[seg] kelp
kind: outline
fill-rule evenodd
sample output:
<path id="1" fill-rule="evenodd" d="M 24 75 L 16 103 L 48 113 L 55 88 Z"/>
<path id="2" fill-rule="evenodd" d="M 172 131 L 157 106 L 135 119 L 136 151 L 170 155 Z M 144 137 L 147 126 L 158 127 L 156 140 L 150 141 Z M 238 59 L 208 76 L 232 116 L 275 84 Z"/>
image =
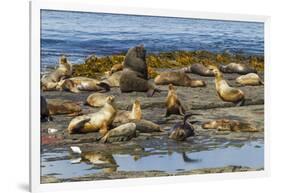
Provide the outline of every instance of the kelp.
<path id="1" fill-rule="evenodd" d="M 157 74 L 154 69 L 159 68 L 179 68 L 188 66 L 194 63 L 201 63 L 205 65 L 212 65 L 216 66 L 218 65 L 232 63 L 230 62 L 242 63 L 253 67 L 259 71 L 264 71 L 264 56 L 258 56 L 239 54 L 221 53 L 217 53 L 206 51 L 171 51 L 173 52 L 150 53 L 147 55 L 146 59 L 148 66 L 148 73 L 153 79 Z M 120 64 L 124 61 L 125 57 L 125 53 L 110 56 L 100 57 L 93 55 L 87 58 L 83 64 L 79 64 L 73 65 L 73 76 L 83 76 L 87 77 L 96 78 L 102 73 L 109 71 L 114 64 Z"/>

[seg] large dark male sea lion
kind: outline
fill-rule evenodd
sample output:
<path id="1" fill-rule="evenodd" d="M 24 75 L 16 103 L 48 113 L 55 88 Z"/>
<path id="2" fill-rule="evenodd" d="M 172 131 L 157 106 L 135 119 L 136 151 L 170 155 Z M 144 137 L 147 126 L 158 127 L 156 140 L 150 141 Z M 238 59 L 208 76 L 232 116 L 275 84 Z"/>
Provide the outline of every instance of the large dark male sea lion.
<path id="1" fill-rule="evenodd" d="M 52 72 L 43 76 L 41 79 L 41 87 L 43 91 L 56 90 L 57 90 L 57 86 L 59 82 L 60 81 L 71 76 L 72 74 L 72 65 L 68 63 L 66 56 L 62 55 L 60 58 L 58 67 Z"/>
<path id="2" fill-rule="evenodd" d="M 182 69 L 186 72 L 197 74 L 201 76 L 214 76 L 214 73 L 208 68 L 204 65 L 200 63 L 196 63 L 194 64 L 193 64 L 187 67 L 186 67 Z"/>
<path id="3" fill-rule="evenodd" d="M 238 63 L 229 63 L 231 64 L 224 65 L 220 65 L 219 68 L 221 72 L 228 73 L 236 73 L 244 75 L 250 73 L 257 73 L 257 69 L 256 71 L 255 69 L 248 66 L 244 64 Z"/>
<path id="4" fill-rule="evenodd" d="M 166 117 L 171 115 L 172 114 L 184 115 L 185 114 L 185 110 L 177 96 L 175 87 L 171 84 L 169 84 L 169 88 L 168 93 L 166 100 Z"/>
<path id="5" fill-rule="evenodd" d="M 231 87 L 228 84 L 223 78 L 223 76 L 221 72 L 216 68 L 212 68 L 213 73 L 214 71 L 215 77 L 215 85 L 218 96 L 224 101 L 227 102 L 231 102 L 236 104 L 243 105 L 245 100 L 245 96 L 243 91 L 237 88 Z"/>
<path id="6" fill-rule="evenodd" d="M 146 60 L 145 61 L 146 52 L 143 46 L 136 46 L 136 47 L 129 49 L 126 55 L 124 63 L 124 69 L 120 78 L 120 88 L 121 92 L 131 92 L 135 91 L 142 92 L 147 92 L 147 96 L 153 96 L 154 92 L 158 91 L 155 87 L 153 83 L 154 82 L 148 81 L 148 76 Z"/>
<path id="7" fill-rule="evenodd" d="M 206 86 L 206 83 L 204 81 L 200 80 L 194 80 L 189 77 L 183 70 L 180 70 L 178 71 L 163 72 L 159 74 L 159 75 L 155 77 L 154 81 L 156 85 L 165 85 L 172 84 L 176 86 L 196 87 L 202 87 Z"/>

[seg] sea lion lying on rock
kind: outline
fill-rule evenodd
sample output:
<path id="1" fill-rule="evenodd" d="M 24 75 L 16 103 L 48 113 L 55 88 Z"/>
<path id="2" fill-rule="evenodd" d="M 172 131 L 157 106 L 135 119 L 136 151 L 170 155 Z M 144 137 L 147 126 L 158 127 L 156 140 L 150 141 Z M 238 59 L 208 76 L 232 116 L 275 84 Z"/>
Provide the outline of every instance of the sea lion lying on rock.
<path id="1" fill-rule="evenodd" d="M 175 87 L 171 84 L 170 83 L 168 89 L 169 87 L 168 94 L 166 100 L 166 117 L 170 116 L 172 114 L 184 115 L 185 114 L 185 110 L 177 96 Z"/>
<path id="2" fill-rule="evenodd" d="M 153 83 L 154 82 L 148 81 L 148 74 L 146 60 L 145 61 L 146 52 L 143 46 L 137 46 L 129 49 L 126 55 L 124 63 L 124 69 L 120 78 L 120 88 L 121 92 L 131 92 L 135 91 L 140 92 L 147 92 L 147 96 L 152 97 L 155 91 L 159 91 L 159 90 L 155 88 L 155 87 Z"/>
<path id="3" fill-rule="evenodd" d="M 116 72 L 124 70 L 123 69 L 123 63 L 118 63 L 120 64 L 115 64 L 112 66 L 110 71 L 112 74 Z"/>
<path id="4" fill-rule="evenodd" d="M 77 115 L 81 114 L 82 110 L 82 109 L 79 104 L 72 101 L 59 99 L 48 99 L 47 104 L 48 102 L 49 112 L 52 115 L 66 114 L 73 115 Z"/>
<path id="5" fill-rule="evenodd" d="M 108 84 L 98 80 L 90 78 L 84 77 L 74 77 L 72 78 L 66 79 L 61 81 L 57 87 L 61 90 L 68 91 L 75 93 L 79 93 L 81 91 L 101 91 L 106 92 L 110 90 L 110 86 Z"/>
<path id="6" fill-rule="evenodd" d="M 141 133 L 148 133 L 157 132 L 161 132 L 165 131 L 159 126 L 161 125 L 156 124 L 151 121 L 145 120 L 146 119 L 143 119 L 139 120 L 132 120 L 131 122 L 135 123 L 136 125 L 136 130 L 140 132 Z"/>
<path id="7" fill-rule="evenodd" d="M 52 119 L 52 118 L 49 111 L 49 107 L 46 99 L 44 98 L 46 97 L 40 96 L 40 117 L 41 121 L 51 121 Z"/>
<path id="8" fill-rule="evenodd" d="M 219 68 L 220 71 L 226 73 L 236 73 L 244 75 L 250 73 L 257 73 L 257 69 L 256 71 L 255 69 L 248 66 L 244 64 L 238 63 L 231 63 L 227 65 L 220 65 Z"/>
<path id="9" fill-rule="evenodd" d="M 220 120 L 216 120 L 207 122 L 202 125 L 202 128 L 205 129 L 216 129 L 219 131 L 225 131 L 242 132 L 258 132 L 259 130 L 248 123 L 242 122 L 235 120 L 222 119 Z"/>
<path id="10" fill-rule="evenodd" d="M 194 80 L 189 77 L 183 70 L 179 70 L 181 71 L 177 71 L 163 72 L 159 74 L 159 75 L 155 77 L 154 81 L 156 85 L 165 85 L 172 84 L 176 86 L 196 87 L 205 87 L 206 85 L 206 83 L 202 80 Z"/>
<path id="11" fill-rule="evenodd" d="M 248 73 L 250 74 L 243 75 L 236 78 L 236 82 L 241 85 L 246 86 L 255 86 L 262 85 L 264 84 L 260 77 L 257 74 L 253 73 Z"/>
<path id="12" fill-rule="evenodd" d="M 201 76 L 214 76 L 214 73 L 208 68 L 204 65 L 200 63 L 197 63 L 193 64 L 187 67 L 183 68 L 183 69 L 187 74 L 187 72 L 197 74 Z"/>
<path id="13" fill-rule="evenodd" d="M 118 111 L 112 123 L 113 126 L 118 126 L 122 124 L 130 122 L 132 120 L 140 120 L 142 117 L 142 115 L 140 101 L 136 99 L 134 103 L 133 102 L 132 110 L 130 111 Z"/>
<path id="14" fill-rule="evenodd" d="M 101 135 L 102 136 L 103 136 L 108 132 L 108 128 L 111 124 L 115 116 L 117 111 L 114 104 L 114 96 L 108 96 L 107 99 L 106 103 L 104 105 L 98 112 L 80 116 L 76 117 L 70 121 L 69 125 L 67 129 L 69 133 L 69 134 L 78 133 L 84 133 L 95 132 L 99 131 Z"/>
<path id="15" fill-rule="evenodd" d="M 89 95 L 86 100 L 85 105 L 88 105 L 94 107 L 100 107 L 104 106 L 105 102 L 106 103 L 108 95 L 103 93 L 94 93 L 90 95 Z"/>
<path id="16" fill-rule="evenodd" d="M 215 85 L 218 96 L 224 101 L 227 102 L 231 102 L 239 105 L 243 105 L 245 100 L 245 96 L 243 91 L 237 88 L 231 87 L 228 84 L 223 78 L 223 76 L 221 72 L 216 68 L 212 68 L 213 73 L 214 71 L 215 77 Z"/>
<path id="17" fill-rule="evenodd" d="M 67 59 L 63 54 L 60 58 L 59 64 L 57 68 L 52 72 L 48 74 L 43 75 L 43 76 L 41 79 L 41 87 L 43 91 L 48 91 L 57 90 L 57 86 L 58 82 L 62 80 L 71 76 L 72 74 L 72 65 L 68 63 Z"/>
<path id="18" fill-rule="evenodd" d="M 106 78 L 101 81 L 105 83 L 106 83 L 111 87 L 119 87 L 120 85 L 120 80 L 122 73 L 122 71 L 119 71 L 114 73 L 108 72 L 106 74 Z"/>
<path id="19" fill-rule="evenodd" d="M 134 123 L 125 123 L 127 124 L 123 124 L 111 130 L 107 133 L 106 134 L 106 135 L 99 141 L 103 143 L 110 142 L 114 142 L 127 141 L 134 137 L 136 137 L 136 124 Z"/>

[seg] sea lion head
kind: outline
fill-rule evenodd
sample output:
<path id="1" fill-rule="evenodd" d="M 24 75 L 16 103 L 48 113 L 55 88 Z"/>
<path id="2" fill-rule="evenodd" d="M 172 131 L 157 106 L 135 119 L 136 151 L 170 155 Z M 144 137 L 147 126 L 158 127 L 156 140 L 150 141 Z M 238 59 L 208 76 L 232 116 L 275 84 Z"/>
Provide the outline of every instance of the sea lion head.
<path id="1" fill-rule="evenodd" d="M 173 91 L 177 89 L 172 85 L 174 84 L 169 84 L 168 89 L 170 90 L 168 91 Z"/>
<path id="2" fill-rule="evenodd" d="M 59 64 L 67 64 L 68 63 L 67 59 L 65 55 L 62 55 L 59 60 Z"/>
<path id="3" fill-rule="evenodd" d="M 133 105 L 132 109 L 132 113 L 133 117 L 131 118 L 138 120 L 140 120 L 142 116 L 141 107 L 140 101 L 137 99 L 136 99 Z"/>
<path id="4" fill-rule="evenodd" d="M 141 59 L 145 60 L 146 52 L 146 51 L 143 44 L 142 44 L 138 46 L 137 46 L 133 49 L 135 49 L 136 56 L 137 58 L 141 58 Z"/>
<path id="5" fill-rule="evenodd" d="M 106 103 L 109 104 L 113 104 L 115 97 L 112 95 L 108 96 L 106 99 Z"/>

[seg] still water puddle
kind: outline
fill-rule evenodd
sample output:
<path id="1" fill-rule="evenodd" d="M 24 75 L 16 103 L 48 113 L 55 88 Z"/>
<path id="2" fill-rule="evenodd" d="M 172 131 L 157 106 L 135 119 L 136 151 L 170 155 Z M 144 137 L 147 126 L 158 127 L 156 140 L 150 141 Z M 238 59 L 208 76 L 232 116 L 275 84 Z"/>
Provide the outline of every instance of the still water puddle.
<path id="1" fill-rule="evenodd" d="M 149 149 L 150 155 L 140 155 L 140 156 L 125 154 L 115 154 L 111 155 L 94 152 L 87 152 L 74 156 L 70 154 L 68 150 L 56 150 L 60 153 L 43 153 L 41 159 L 41 176 L 49 175 L 53 175 L 59 178 L 69 178 L 81 176 L 89 174 L 94 174 L 103 172 L 110 173 L 117 171 L 163 171 L 169 173 L 175 173 L 179 171 L 187 171 L 195 169 L 221 167 L 233 165 L 241 166 L 245 166 L 253 168 L 262 168 L 264 165 L 264 146 L 262 142 L 250 142 L 240 147 L 236 146 L 231 146 L 223 148 L 218 148 L 207 151 L 194 152 L 190 153 L 182 153 L 176 152 L 168 153 L 157 153 L 157 150 Z"/>

